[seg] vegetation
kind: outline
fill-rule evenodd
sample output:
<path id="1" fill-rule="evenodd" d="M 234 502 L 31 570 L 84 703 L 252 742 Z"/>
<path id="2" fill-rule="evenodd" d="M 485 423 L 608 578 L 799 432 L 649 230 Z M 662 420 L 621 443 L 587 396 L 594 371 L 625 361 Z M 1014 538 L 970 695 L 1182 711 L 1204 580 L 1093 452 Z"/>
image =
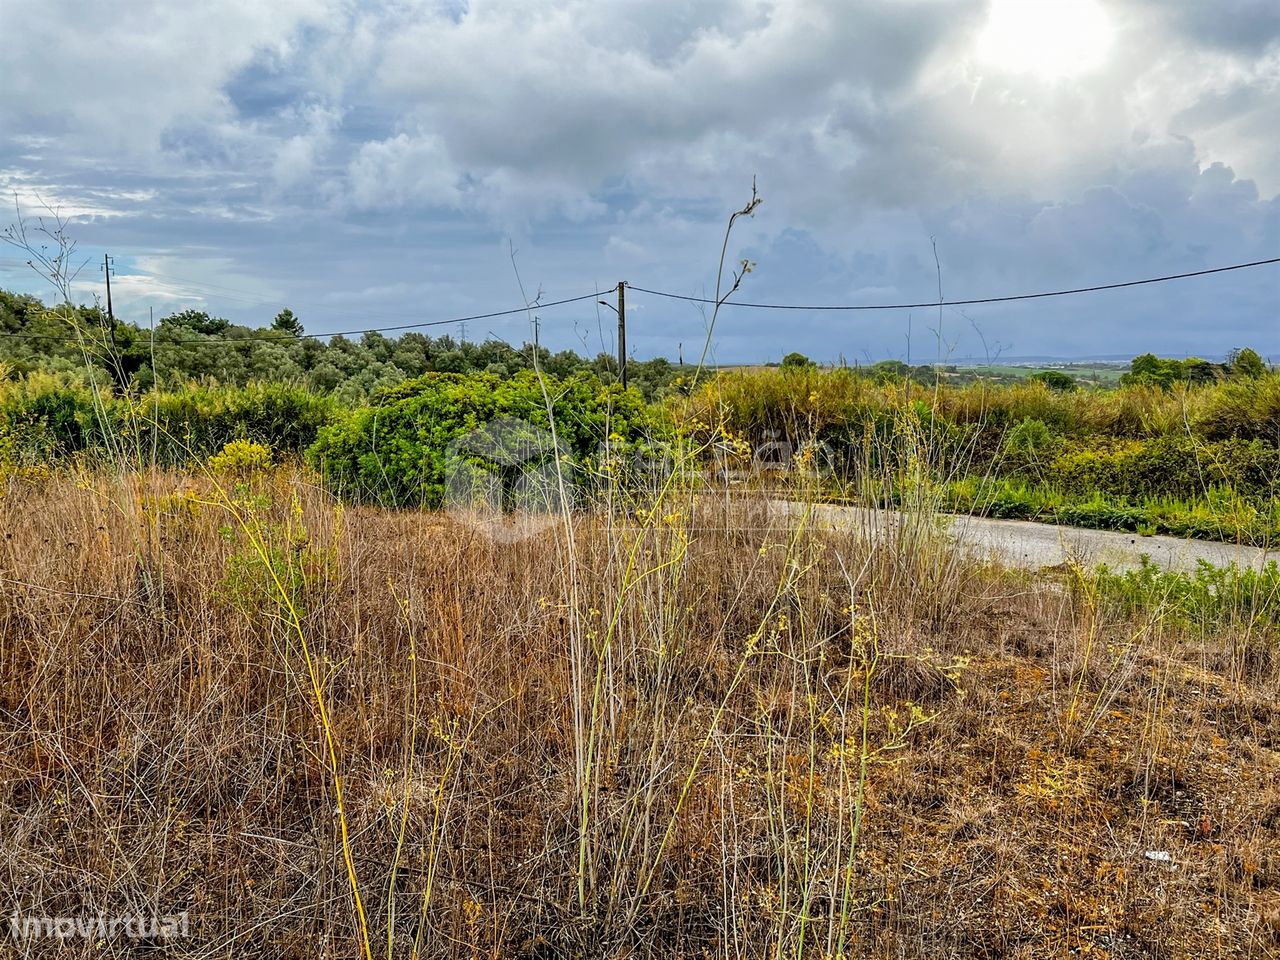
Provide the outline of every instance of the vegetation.
<path id="1" fill-rule="evenodd" d="M 228 442 L 222 450 L 210 457 L 207 462 L 208 470 L 213 474 L 241 478 L 245 478 L 261 474 L 271 468 L 273 458 L 271 449 L 265 445 L 241 439 Z"/>
<path id="2" fill-rule="evenodd" d="M 1057 370 L 1046 370 L 1029 375 L 1028 380 L 1044 383 L 1050 390 L 1069 391 L 1076 389 L 1077 385 L 1075 379 L 1069 375 Z"/>
<path id="3" fill-rule="evenodd" d="M 957 510 L 1133 531 L 1269 543 L 1280 537 L 1275 499 L 1280 475 L 1280 381 L 1251 349 L 1234 350 L 1225 364 L 1138 356 L 1119 390 L 1080 389 L 1072 376 L 1050 369 L 1008 385 L 956 383 L 934 370 L 887 361 L 865 368 L 824 370 L 799 353 L 790 353 L 779 367 L 722 371 L 689 395 L 689 381 L 662 359 L 631 367 L 635 390 L 620 391 L 605 355 L 593 361 L 541 349 L 538 364 L 555 395 L 556 427 L 583 479 L 591 477 L 600 446 L 676 440 L 695 424 L 711 424 L 755 450 L 783 439 L 795 449 L 819 444 L 831 468 L 828 494 L 892 505 L 914 495 L 908 460 L 921 454 L 940 471 L 936 505 Z M 369 333 L 358 343 L 337 336 L 327 344 L 303 336 L 299 319 L 285 310 L 266 333 L 190 310 L 160 321 L 152 355 L 150 333 L 120 324 L 111 332 L 95 309 L 49 311 L 32 299 L 2 294 L 0 327 L 52 339 L 0 338 L 10 355 L 0 387 L 0 469 L 29 468 L 86 455 L 173 465 L 206 458 L 237 439 L 266 446 L 276 458 L 307 455 L 327 482 L 351 498 L 391 505 L 440 504 L 448 445 L 493 417 L 510 417 L 549 429 L 546 398 L 532 365 L 533 347 L 464 343 L 409 333 L 396 340 Z M 870 468 L 879 477 L 884 459 L 898 462 L 897 479 L 870 492 L 861 476 Z"/>
<path id="4" fill-rule="evenodd" d="M 1202 636 L 1219 636 L 1230 633 L 1260 648 L 1264 656 L 1274 657 L 1280 635 L 1280 566 L 1273 560 L 1260 569 L 1219 568 L 1202 561 L 1193 572 L 1163 570 L 1144 556 L 1139 569 L 1114 572 L 1104 566 L 1096 574 L 1096 588 L 1099 594 L 1127 614 L 1140 614 L 1156 617 Z"/>
<path id="5" fill-rule="evenodd" d="M 1277 724 L 1278 659 L 1259 643 L 1258 610 L 1273 623 L 1275 573 L 1173 582 L 1154 570 L 1069 590 L 965 563 L 923 524 L 881 539 L 823 531 L 805 521 L 746 522 L 732 502 L 712 511 L 673 491 L 616 525 L 582 520 L 514 543 L 497 543 L 440 513 L 341 507 L 292 466 L 225 484 L 214 475 L 75 472 L 11 486 L 1 501 L 0 737 L 9 745 L 0 806 L 11 832 L 0 879 L 16 903 L 47 915 L 132 909 L 140 882 L 161 908 L 190 912 L 183 952 L 281 957 L 635 957 L 1268 956 L 1280 938 L 1280 793 L 1266 744 Z M 64 957 L 102 955 L 91 939 L 60 944 Z"/>
<path id="6" fill-rule="evenodd" d="M 641 399 L 617 385 L 605 386 L 592 376 L 578 375 L 562 381 L 525 372 L 505 380 L 492 375 L 429 374 L 399 386 L 368 406 L 323 429 L 307 455 L 332 488 L 355 500 L 393 506 L 441 506 L 446 496 L 446 480 L 451 458 L 511 461 L 505 465 L 514 468 L 530 457 L 544 458 L 556 450 L 534 450 L 543 435 L 560 454 L 549 469 L 577 469 L 577 486 L 599 467 L 600 449 L 612 439 L 615 445 L 643 442 L 650 417 Z M 467 436 L 478 436 L 484 449 L 458 449 L 457 443 Z"/>
<path id="7" fill-rule="evenodd" d="M 1280 792 L 1272 743 L 1280 684 L 1278 568 L 1085 570 L 1032 574 L 976 563 L 947 540 L 941 508 L 1051 510 L 1054 519 L 1118 526 L 1201 517 L 1222 536 L 1268 538 L 1274 533 L 1280 382 L 1240 351 L 1208 381 L 1183 361 L 1110 392 L 1046 376 L 1004 387 L 891 365 L 825 371 L 796 353 L 774 368 L 688 378 L 653 361 L 654 379 L 630 391 L 571 356 L 472 349 L 439 340 L 316 343 L 287 310 L 262 334 L 198 313 L 165 318 L 165 344 L 79 309 L 25 306 L 21 329 L 50 324 L 67 338 L 17 338 L 0 398 L 0 741 L 6 744 L 0 806 L 9 833 L 0 881 L 23 910 L 48 916 L 186 909 L 189 942 L 59 941 L 59 954 L 86 958 L 154 948 L 186 955 L 353 958 L 595 958 L 1260 957 L 1280 950 Z M 838 495 L 901 508 L 838 531 L 821 522 L 817 501 Z M 777 483 L 790 503 L 769 507 Z"/>
<path id="8" fill-rule="evenodd" d="M 1266 366 L 1259 354 L 1250 348 L 1233 350 L 1224 364 L 1217 364 L 1197 358 L 1188 358 L 1181 360 L 1162 358 L 1150 353 L 1140 355 L 1134 359 L 1127 374 L 1121 378 L 1121 385 L 1152 385 L 1168 388 L 1177 383 L 1210 383 L 1227 378 L 1252 379 L 1266 376 Z"/>
<path id="9" fill-rule="evenodd" d="M 154 391 L 138 396 L 102 394 L 75 377 L 33 374 L 16 381 L 0 382 L 0 464 L 25 466 L 63 462 L 79 454 L 91 460 L 109 458 L 113 451 L 127 451 L 135 463 L 154 462 L 176 464 L 205 458 L 237 439 L 261 443 L 277 454 L 299 455 L 316 440 L 320 428 L 338 418 L 340 407 L 332 397 L 318 395 L 302 388 L 275 383 L 255 383 L 240 387 L 191 384 L 180 389 Z"/>
<path id="10" fill-rule="evenodd" d="M 1240 498 L 1231 488 L 1211 488 L 1205 496 L 1189 499 L 1174 497 L 1124 497 L 1098 492 L 1069 495 L 1057 487 L 1008 479 L 987 479 L 965 478 L 946 485 L 944 500 L 947 508 L 961 513 L 976 513 L 1002 519 L 1031 520 L 1105 530 L 1127 531 L 1147 535 L 1163 534 L 1181 537 L 1265 545 L 1280 542 L 1280 510 L 1274 499 L 1258 504 Z"/>
<path id="11" fill-rule="evenodd" d="M 336 335 L 326 342 L 306 336 L 301 320 L 286 308 L 267 330 L 241 326 L 200 311 L 188 310 L 160 319 L 154 332 L 121 321 L 111 327 L 97 306 L 50 309 L 35 298 L 0 291 L 0 361 L 14 378 L 33 372 L 84 375 L 86 362 L 94 380 L 139 393 L 159 385 L 170 390 L 194 382 L 238 386 L 267 381 L 284 383 L 333 396 L 340 403 L 354 406 L 406 380 L 428 373 L 487 373 L 501 378 L 534 368 L 534 346 L 527 343 L 517 348 L 496 339 L 475 343 L 409 331 L 393 339 L 379 333 L 362 334 L 358 340 Z M 541 347 L 536 352 L 540 369 L 558 378 L 589 372 L 608 384 L 617 378 L 617 358 L 604 352 L 589 360 L 572 351 L 553 352 Z M 628 380 L 645 398 L 657 397 L 681 372 L 662 358 L 628 361 Z"/>
<path id="12" fill-rule="evenodd" d="M 1037 380 L 1000 388 L 978 383 L 960 387 L 939 383 L 925 390 L 910 381 L 875 382 L 845 370 L 826 371 L 795 367 L 779 370 L 733 371 L 720 374 L 679 409 L 687 421 L 718 422 L 756 449 L 781 435 L 796 444 L 821 443 L 835 467 L 829 494 L 890 505 L 913 496 L 911 458 L 923 455 L 936 470 L 941 506 L 997 516 L 1255 543 L 1274 543 L 1280 534 L 1276 495 L 1280 488 L 1280 376 L 1274 374 L 1202 385 L 1136 385 L 1109 391 L 1057 390 Z M 862 477 L 869 470 L 878 480 L 886 457 L 895 463 L 893 483 L 870 492 Z M 926 449 L 906 439 L 923 436 Z"/>

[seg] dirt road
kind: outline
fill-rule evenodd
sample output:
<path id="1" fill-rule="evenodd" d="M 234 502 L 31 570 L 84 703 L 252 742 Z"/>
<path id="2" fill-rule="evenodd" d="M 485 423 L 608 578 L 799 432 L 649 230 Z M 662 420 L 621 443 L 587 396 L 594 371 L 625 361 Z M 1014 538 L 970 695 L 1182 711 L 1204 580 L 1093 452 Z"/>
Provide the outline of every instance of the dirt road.
<path id="1" fill-rule="evenodd" d="M 1075 557 L 1087 567 L 1104 563 L 1116 570 L 1138 568 L 1142 554 L 1148 555 L 1153 562 L 1166 569 L 1193 570 L 1201 558 L 1216 566 L 1261 567 L 1267 560 L 1280 560 L 1280 551 L 1215 542 L 1066 527 L 1026 521 L 999 520 L 960 515 L 947 517 L 946 530 L 958 544 L 977 557 L 994 559 L 1006 565 L 1032 570 L 1055 566 Z M 900 519 L 898 512 L 827 504 L 812 505 L 818 521 L 837 529 L 890 530 Z M 810 507 L 783 501 L 770 501 L 770 512 L 796 513 Z"/>

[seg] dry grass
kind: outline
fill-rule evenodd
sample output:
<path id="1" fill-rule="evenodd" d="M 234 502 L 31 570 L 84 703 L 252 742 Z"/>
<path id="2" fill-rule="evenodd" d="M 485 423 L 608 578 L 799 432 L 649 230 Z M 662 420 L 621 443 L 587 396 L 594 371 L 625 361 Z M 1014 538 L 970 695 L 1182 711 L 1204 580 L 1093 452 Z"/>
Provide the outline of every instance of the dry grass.
<path id="1" fill-rule="evenodd" d="M 964 565 L 928 536 L 878 544 L 806 529 L 803 519 L 770 529 L 735 512 L 666 504 L 623 529 L 588 521 L 506 545 L 439 514 L 342 510 L 287 468 L 256 482 L 254 497 L 219 493 L 208 478 L 86 476 L 12 485 L 0 503 L 0 882 L 16 912 L 56 916 L 190 911 L 190 937 L 155 949 L 176 957 L 385 957 L 1259 957 L 1280 955 L 1280 723 L 1274 667 L 1242 673 L 1223 646 L 1190 645 L 1153 623 L 1108 623 L 1058 583 Z M 133 956 L 141 944 L 69 941 L 60 955 Z M 54 952 L 51 943 L 5 943 L 4 951 Z"/>

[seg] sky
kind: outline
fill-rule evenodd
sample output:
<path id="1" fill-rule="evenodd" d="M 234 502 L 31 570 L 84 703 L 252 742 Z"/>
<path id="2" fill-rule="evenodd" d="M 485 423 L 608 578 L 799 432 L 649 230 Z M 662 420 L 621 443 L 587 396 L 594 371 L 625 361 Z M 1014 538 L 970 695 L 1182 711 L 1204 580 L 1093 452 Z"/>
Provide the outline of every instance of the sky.
<path id="1" fill-rule="evenodd" d="M 998 296 L 1137 279 L 1280 256 L 1280 5 L 1273 0 L 1112 0 L 395 0 L 214 0 L 201 4 L 135 0 L 6 0 L 0 8 L 0 167 L 1 222 L 59 209 L 84 259 L 77 295 L 102 293 L 101 254 L 114 255 L 113 303 L 120 317 L 142 322 L 190 307 L 258 326 L 288 305 L 311 333 L 433 321 L 608 291 L 618 283 L 694 296 L 712 296 L 727 217 L 751 198 L 753 178 L 763 203 L 733 228 L 726 259 L 751 262 L 736 299 L 801 304 L 936 302 Z M 1219 355 L 1245 343 L 1280 358 L 1280 265 L 1158 285 L 1018 304 L 844 313 L 723 308 L 710 335 L 716 362 L 759 362 L 797 350 L 822 361 L 1026 356 Z M 696 356 L 709 333 L 706 309 L 633 291 L 626 300 L 631 355 Z M 591 299 L 538 312 L 544 344 L 591 354 L 614 349 L 612 313 Z M 0 247 L 0 286 L 50 296 L 16 249 Z M 529 339 L 527 315 L 469 322 L 466 338 Z"/>

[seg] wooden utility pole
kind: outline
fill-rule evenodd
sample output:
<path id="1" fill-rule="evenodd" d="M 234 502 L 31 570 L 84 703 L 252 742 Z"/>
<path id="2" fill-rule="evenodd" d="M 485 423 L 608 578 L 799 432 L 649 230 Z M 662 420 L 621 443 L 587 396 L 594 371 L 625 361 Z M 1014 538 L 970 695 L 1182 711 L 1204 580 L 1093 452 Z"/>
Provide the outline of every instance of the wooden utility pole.
<path id="1" fill-rule="evenodd" d="M 116 332 L 116 323 L 114 317 L 110 281 L 113 267 L 110 255 L 105 253 L 103 267 L 106 285 L 106 296 L 107 318 L 104 331 L 109 349 L 109 361 L 118 385 L 122 390 L 127 385 L 122 363 L 118 352 Z"/>
<path id="2" fill-rule="evenodd" d="M 619 378 L 624 390 L 627 386 L 626 334 L 625 321 L 625 281 L 620 281 L 617 286 L 618 335 L 617 339 Z"/>
<path id="3" fill-rule="evenodd" d="M 103 267 L 106 280 L 106 293 L 107 315 L 114 331 L 114 321 L 110 280 L 111 274 L 111 267 L 109 255 L 104 253 L 104 262 Z"/>

